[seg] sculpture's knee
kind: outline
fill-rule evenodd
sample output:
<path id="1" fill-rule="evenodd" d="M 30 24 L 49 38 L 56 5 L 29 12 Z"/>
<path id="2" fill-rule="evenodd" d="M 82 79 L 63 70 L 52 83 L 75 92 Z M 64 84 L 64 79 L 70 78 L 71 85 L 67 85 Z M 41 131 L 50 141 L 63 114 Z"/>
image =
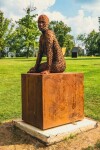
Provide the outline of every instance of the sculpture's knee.
<path id="1" fill-rule="evenodd" d="M 63 65 L 56 64 L 52 65 L 51 69 L 51 73 L 61 73 L 65 71 L 66 65 Z"/>

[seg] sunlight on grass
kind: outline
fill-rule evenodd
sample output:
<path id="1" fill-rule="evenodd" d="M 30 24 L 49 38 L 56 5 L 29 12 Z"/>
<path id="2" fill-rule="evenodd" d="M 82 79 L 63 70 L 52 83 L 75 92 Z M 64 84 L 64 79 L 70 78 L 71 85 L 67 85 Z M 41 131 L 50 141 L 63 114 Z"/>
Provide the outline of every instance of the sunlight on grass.
<path id="1" fill-rule="evenodd" d="M 9 58 L 6 59 L 1 59 L 0 62 L 0 122 L 6 120 L 21 117 L 21 75 L 22 73 L 26 73 L 29 69 L 30 67 L 34 66 L 36 59 L 37 58 L 28 58 L 30 59 L 22 58 Z M 84 86 L 85 110 L 85 115 L 92 118 L 100 121 L 100 57 L 83 57 L 81 58 L 74 59 L 70 58 L 65 58 L 66 60 L 67 65 L 66 72 L 80 72 L 84 73 Z M 44 61 L 47 59 L 43 58 L 43 62 Z"/>

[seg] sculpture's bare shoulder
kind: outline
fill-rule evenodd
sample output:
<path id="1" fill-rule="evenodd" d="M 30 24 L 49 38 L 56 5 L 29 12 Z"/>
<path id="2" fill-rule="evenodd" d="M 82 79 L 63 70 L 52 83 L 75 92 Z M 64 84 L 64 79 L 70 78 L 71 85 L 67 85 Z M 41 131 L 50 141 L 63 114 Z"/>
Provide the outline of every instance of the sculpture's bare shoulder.
<path id="1" fill-rule="evenodd" d="M 55 37 L 55 35 L 53 31 L 51 30 L 47 30 L 46 33 L 46 38 L 50 40 L 51 42 Z"/>

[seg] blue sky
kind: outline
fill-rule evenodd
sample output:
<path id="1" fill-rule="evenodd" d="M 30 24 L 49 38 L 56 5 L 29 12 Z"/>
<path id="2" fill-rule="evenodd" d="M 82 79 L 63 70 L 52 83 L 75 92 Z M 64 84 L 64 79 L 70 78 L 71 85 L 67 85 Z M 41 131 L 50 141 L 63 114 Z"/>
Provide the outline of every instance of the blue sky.
<path id="1" fill-rule="evenodd" d="M 76 1 L 71 0 L 67 1 L 69 0 L 56 0 L 55 4 L 49 9 L 52 11 L 57 11 L 62 12 L 63 15 L 66 16 L 70 17 L 73 16 L 77 15 L 77 11 L 80 7 L 80 4 L 75 2 Z"/>
<path id="2" fill-rule="evenodd" d="M 71 30 L 71 34 L 77 36 L 78 34 L 85 33 L 90 33 L 93 29 L 97 31 L 98 31 L 99 26 L 98 21 L 98 17 L 100 17 L 100 0 L 0 0 L 0 8 L 4 13 L 5 17 L 12 18 L 13 20 L 17 20 L 26 14 L 25 13 L 23 10 L 23 8 L 25 8 L 31 4 L 32 6 L 36 6 L 37 8 L 36 14 L 37 12 L 39 16 L 41 14 L 47 14 L 51 21 L 52 20 L 56 20 L 60 21 L 61 20 L 66 24 L 71 27 L 72 31 Z"/>
<path id="3" fill-rule="evenodd" d="M 87 5 L 91 7 L 92 6 L 94 5 L 92 4 L 98 4 L 99 2 L 99 9 L 100 7 L 100 0 L 56 0 L 54 5 L 50 7 L 50 11 L 57 11 L 61 12 L 64 16 L 71 17 L 76 16 L 78 14 L 78 10 L 82 9 L 82 5 L 84 8 L 84 5 Z M 85 15 L 89 16 L 90 15 L 91 16 L 92 15 L 92 11 L 86 10 L 84 11 Z M 95 11 L 97 11 L 96 9 Z M 99 13 L 98 14 L 99 16 Z"/>

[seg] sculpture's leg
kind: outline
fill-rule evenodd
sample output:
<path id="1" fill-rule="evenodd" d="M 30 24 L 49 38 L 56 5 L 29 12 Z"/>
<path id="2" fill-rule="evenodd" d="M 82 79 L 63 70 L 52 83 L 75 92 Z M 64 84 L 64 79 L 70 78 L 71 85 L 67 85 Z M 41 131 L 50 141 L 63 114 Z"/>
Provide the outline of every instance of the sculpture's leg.
<path id="1" fill-rule="evenodd" d="M 41 63 L 38 69 L 38 72 L 40 72 L 44 71 L 48 69 L 47 62 L 43 62 L 45 63 Z"/>
<path id="2" fill-rule="evenodd" d="M 53 63 L 51 68 L 51 72 L 54 73 L 60 73 L 64 72 L 64 71 L 66 67 L 66 65 L 64 64 L 57 63 Z"/>
<path id="3" fill-rule="evenodd" d="M 39 73 L 43 71 L 47 70 L 47 63 L 46 62 L 42 63 L 41 63 L 37 71 L 35 67 L 33 67 L 26 73 Z"/>

